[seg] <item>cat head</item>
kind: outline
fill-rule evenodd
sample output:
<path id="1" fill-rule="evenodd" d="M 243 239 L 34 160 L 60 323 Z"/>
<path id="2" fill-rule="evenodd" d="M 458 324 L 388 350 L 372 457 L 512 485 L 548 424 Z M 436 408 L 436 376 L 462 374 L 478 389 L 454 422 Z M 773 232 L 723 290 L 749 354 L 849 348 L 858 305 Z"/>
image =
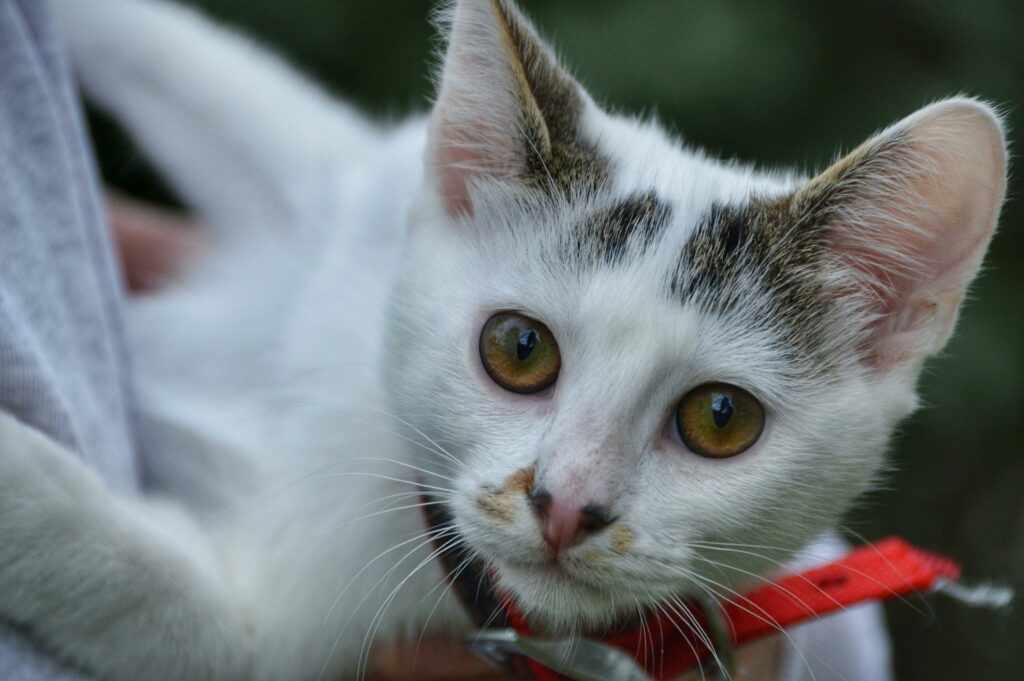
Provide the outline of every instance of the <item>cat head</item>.
<path id="1" fill-rule="evenodd" d="M 994 229 L 1004 192 L 1006 156 L 1001 121 L 989 106 L 966 97 L 937 102 L 884 130 L 810 180 L 717 161 L 684 147 L 653 124 L 604 113 L 562 67 L 516 7 L 506 0 L 462 0 L 451 7 L 449 41 L 425 153 L 425 187 L 411 221 L 405 268 L 393 301 L 387 380 L 396 409 L 446 454 L 423 453 L 424 482 L 436 487 L 469 551 L 488 561 L 527 614 L 554 628 L 595 626 L 681 594 L 709 592 L 721 595 L 765 572 L 831 524 L 877 474 L 894 427 L 916 407 L 915 385 L 925 359 L 944 347 Z"/>

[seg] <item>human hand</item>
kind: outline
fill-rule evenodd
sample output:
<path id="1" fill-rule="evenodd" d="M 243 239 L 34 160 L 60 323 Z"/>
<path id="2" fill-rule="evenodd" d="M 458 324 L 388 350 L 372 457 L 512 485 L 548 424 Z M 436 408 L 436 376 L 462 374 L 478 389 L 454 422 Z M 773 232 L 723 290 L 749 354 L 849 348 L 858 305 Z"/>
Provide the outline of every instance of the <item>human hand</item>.
<path id="1" fill-rule="evenodd" d="M 369 681 L 509 681 L 513 678 L 497 667 L 491 665 L 477 657 L 463 646 L 451 639 L 434 637 L 404 641 L 391 645 L 378 646 L 372 654 L 374 674 Z"/>

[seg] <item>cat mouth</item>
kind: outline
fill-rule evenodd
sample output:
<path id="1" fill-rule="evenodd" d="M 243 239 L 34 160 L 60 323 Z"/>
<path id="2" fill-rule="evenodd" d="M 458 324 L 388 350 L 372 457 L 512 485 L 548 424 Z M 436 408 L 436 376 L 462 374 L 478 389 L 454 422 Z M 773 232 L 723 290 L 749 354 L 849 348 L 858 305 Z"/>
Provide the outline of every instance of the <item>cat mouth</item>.
<path id="1" fill-rule="evenodd" d="M 575 561 L 562 556 L 538 555 L 533 560 L 520 557 L 508 560 L 488 561 L 490 572 L 501 582 L 501 577 L 506 574 L 516 582 L 527 580 L 532 583 L 542 583 L 548 588 L 581 592 L 595 595 L 600 593 L 609 586 L 608 574 L 595 575 Z"/>

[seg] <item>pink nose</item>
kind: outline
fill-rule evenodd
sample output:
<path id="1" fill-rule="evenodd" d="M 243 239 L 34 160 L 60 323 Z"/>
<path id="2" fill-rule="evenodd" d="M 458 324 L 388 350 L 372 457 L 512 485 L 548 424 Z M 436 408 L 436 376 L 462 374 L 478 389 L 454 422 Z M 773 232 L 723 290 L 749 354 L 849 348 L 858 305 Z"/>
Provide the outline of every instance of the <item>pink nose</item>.
<path id="1" fill-rule="evenodd" d="M 557 501 L 548 493 L 539 489 L 531 495 L 530 501 L 539 523 L 542 536 L 555 556 L 583 542 L 588 536 L 597 532 L 609 525 L 611 521 L 604 510 L 594 505 L 590 505 L 580 508 Z"/>

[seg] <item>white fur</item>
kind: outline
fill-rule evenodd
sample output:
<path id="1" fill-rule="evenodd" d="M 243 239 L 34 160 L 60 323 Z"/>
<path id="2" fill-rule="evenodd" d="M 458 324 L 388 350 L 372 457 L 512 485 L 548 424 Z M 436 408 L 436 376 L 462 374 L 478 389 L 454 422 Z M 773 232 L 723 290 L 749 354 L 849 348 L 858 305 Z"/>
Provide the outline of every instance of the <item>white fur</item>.
<path id="1" fill-rule="evenodd" d="M 921 360 L 942 342 L 900 341 L 914 361 L 907 371 L 862 367 L 852 356 L 838 380 L 801 382 L 785 367 L 770 329 L 749 324 L 759 306 L 727 319 L 667 299 L 663 286 L 685 240 L 710 205 L 794 191 L 802 180 L 762 174 L 684 151 L 652 124 L 608 116 L 587 99 L 581 130 L 611 160 L 612 182 L 595 196 L 573 202 L 538 197 L 515 186 L 510 147 L 490 139 L 498 156 L 451 164 L 440 155 L 448 120 L 475 127 L 461 142 L 483 143 L 508 110 L 509 84 L 497 55 L 491 2 L 464 0 L 457 5 L 452 49 L 430 136 L 424 119 L 383 131 L 336 104 L 253 44 L 181 7 L 148 0 L 58 0 L 55 5 L 88 96 L 113 111 L 223 242 L 178 282 L 130 305 L 129 326 L 144 413 L 147 473 L 159 497 L 117 499 L 69 453 L 10 417 L 0 417 L 0 614 L 30 628 L 42 642 L 102 679 L 346 679 L 359 673 L 369 643 L 421 631 L 463 631 L 466 620 L 447 594 L 417 503 L 422 488 L 450 504 L 467 547 L 496 565 L 502 583 L 530 614 L 560 629 L 603 623 L 635 608 L 712 585 L 724 596 L 770 572 L 831 525 L 876 473 L 893 427 L 915 406 L 914 385 Z M 607 532 L 566 553 L 556 572 L 523 496 L 514 523 L 497 525 L 475 507 L 479 491 L 534 463 L 546 485 L 579 503 L 600 495 L 636 536 L 629 552 L 613 552 Z M 715 462 L 688 453 L 668 432 L 669 413 L 688 388 L 713 380 L 741 384 L 761 399 L 770 417 L 766 432 L 751 451 Z M 486 378 L 475 349 L 480 327 L 492 311 L 522 308 L 548 325 L 562 347 L 563 369 L 554 392 L 534 397 L 507 394 Z M 654 253 L 587 271 L 556 259 L 568 225 L 632 192 L 653 190 L 672 207 L 672 220 Z M 884 679 L 887 651 L 876 607 L 813 624 L 795 637 L 797 672 L 828 669 L 847 681 Z M 1000 131 L 987 107 L 955 99 L 908 120 L 911 126 L 947 110 L 945 137 L 978 139 L 958 157 L 926 146 L 948 192 L 968 191 L 949 169 L 956 158 L 1003 158 Z M 954 279 L 923 276 L 912 284 L 925 291 L 939 278 L 952 317 L 987 244 L 1002 195 L 1003 167 L 980 160 L 969 168 L 988 190 L 968 225 L 969 248 L 951 257 Z M 457 212 L 438 189 L 452 179 L 473 213 Z M 488 69 L 477 73 L 460 55 L 491 55 Z"/>

